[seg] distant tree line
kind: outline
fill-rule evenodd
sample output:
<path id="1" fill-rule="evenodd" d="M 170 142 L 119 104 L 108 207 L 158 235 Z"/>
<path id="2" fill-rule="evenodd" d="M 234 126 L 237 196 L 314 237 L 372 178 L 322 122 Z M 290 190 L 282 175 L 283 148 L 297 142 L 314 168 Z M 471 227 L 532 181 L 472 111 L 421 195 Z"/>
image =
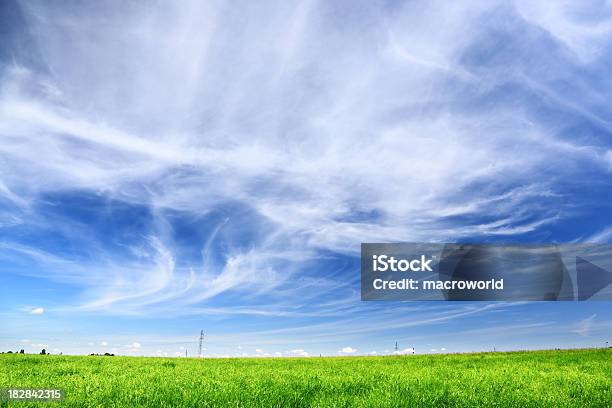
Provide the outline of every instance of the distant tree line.
<path id="1" fill-rule="evenodd" d="M 24 349 L 22 349 L 18 352 L 16 351 L 14 352 L 10 350 L 5 352 L 0 352 L 0 354 L 25 354 L 25 353 Z M 90 356 L 114 356 L 114 354 L 112 353 L 105 352 L 104 354 L 92 353 L 91 352 Z M 42 349 L 40 353 L 38 354 L 43 355 L 48 355 L 52 354 L 46 351 L 46 349 Z"/>
<path id="2" fill-rule="evenodd" d="M 0 354 L 25 354 L 25 353 L 24 349 L 22 349 L 18 352 L 14 352 L 10 350 L 6 352 L 0 352 Z M 52 353 L 47 353 L 46 349 L 43 348 L 39 354 L 42 355 L 48 355 Z"/>

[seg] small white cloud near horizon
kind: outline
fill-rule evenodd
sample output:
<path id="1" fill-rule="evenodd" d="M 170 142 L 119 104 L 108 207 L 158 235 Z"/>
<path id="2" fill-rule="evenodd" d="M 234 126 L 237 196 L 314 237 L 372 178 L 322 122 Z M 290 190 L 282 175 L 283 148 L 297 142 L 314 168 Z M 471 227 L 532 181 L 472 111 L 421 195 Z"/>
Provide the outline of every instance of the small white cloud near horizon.
<path id="1" fill-rule="evenodd" d="M 99 345 L 104 346 L 108 346 L 108 343 L 105 341 L 103 341 L 99 343 L 101 344 Z"/>
<path id="2" fill-rule="evenodd" d="M 410 347 L 402 350 L 394 351 L 393 354 L 398 355 L 404 355 L 411 354 L 415 354 L 415 352 L 414 348 Z"/>
<path id="3" fill-rule="evenodd" d="M 309 353 L 307 352 L 303 349 L 293 349 L 288 352 L 288 354 L 296 356 L 305 357 L 309 356 Z"/>
<path id="4" fill-rule="evenodd" d="M 140 350 L 141 346 L 141 344 L 137 342 L 133 342 L 133 343 L 127 345 L 124 347 L 128 348 L 128 351 L 134 352 Z"/>
<path id="5" fill-rule="evenodd" d="M 358 351 L 355 349 L 349 346 L 350 347 L 345 347 L 338 351 L 338 353 L 343 354 L 352 354 Z"/>
<path id="6" fill-rule="evenodd" d="M 35 307 L 29 310 L 29 314 L 34 315 L 42 315 L 44 312 L 44 308 L 40 307 Z"/>

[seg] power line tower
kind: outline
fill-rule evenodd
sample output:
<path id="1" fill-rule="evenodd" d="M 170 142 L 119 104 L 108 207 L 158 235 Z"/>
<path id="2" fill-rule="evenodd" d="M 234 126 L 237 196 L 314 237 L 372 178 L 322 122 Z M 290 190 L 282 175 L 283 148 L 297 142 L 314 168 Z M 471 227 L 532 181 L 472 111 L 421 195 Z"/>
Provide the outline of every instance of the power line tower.
<path id="1" fill-rule="evenodd" d="M 202 358 L 202 349 L 204 338 L 204 333 L 202 329 L 200 333 L 199 346 L 199 350 L 198 357 Z"/>
<path id="2" fill-rule="evenodd" d="M 397 354 L 399 350 L 398 343 L 396 340 L 395 345 L 395 353 Z"/>

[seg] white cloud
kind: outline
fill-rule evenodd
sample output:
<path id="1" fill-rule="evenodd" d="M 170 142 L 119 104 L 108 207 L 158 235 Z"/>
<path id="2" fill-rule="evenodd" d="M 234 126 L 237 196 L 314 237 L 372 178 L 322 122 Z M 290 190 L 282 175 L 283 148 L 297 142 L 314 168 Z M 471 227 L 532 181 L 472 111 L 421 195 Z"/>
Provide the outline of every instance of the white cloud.
<path id="1" fill-rule="evenodd" d="M 605 154 L 605 160 L 607 160 L 609 169 L 612 171 L 612 150 L 608 150 Z"/>
<path id="2" fill-rule="evenodd" d="M 309 353 L 302 349 L 295 349 L 291 350 L 287 353 L 293 356 L 305 357 L 309 356 Z"/>
<path id="3" fill-rule="evenodd" d="M 516 0 L 515 4 L 522 17 L 534 23 L 539 27 L 545 30 L 551 35 L 559 40 L 585 63 L 587 63 L 600 56 L 612 35 L 612 17 L 609 12 L 601 12 L 588 19 L 583 19 L 584 13 L 583 4 L 565 1 L 551 3 L 525 0 Z"/>
<path id="4" fill-rule="evenodd" d="M 585 240 L 586 242 L 601 243 L 606 243 L 611 241 L 612 239 L 612 226 L 609 226 L 589 237 Z"/>
<path id="5" fill-rule="evenodd" d="M 586 337 L 590 336 L 590 333 L 595 319 L 597 315 L 596 314 L 592 314 L 592 315 L 578 322 L 575 327 L 571 332 L 577 334 L 581 336 Z"/>
<path id="6" fill-rule="evenodd" d="M 104 346 L 108 346 L 108 343 L 105 341 L 103 341 L 99 343 L 101 344 L 99 345 Z"/>
<path id="7" fill-rule="evenodd" d="M 411 347 L 400 350 L 394 351 L 393 354 L 400 355 L 404 355 L 415 354 L 415 349 Z"/>
<path id="8" fill-rule="evenodd" d="M 338 353 L 345 354 L 352 354 L 358 351 L 355 349 L 351 347 L 343 347 L 342 349 L 338 351 Z"/>
<path id="9" fill-rule="evenodd" d="M 138 342 L 134 342 L 127 345 L 125 346 L 128 348 L 133 350 L 137 350 L 141 348 L 141 344 Z"/>
<path id="10" fill-rule="evenodd" d="M 254 350 L 256 351 L 255 352 L 259 354 L 263 353 L 264 351 L 262 349 L 258 348 Z"/>
<path id="11" fill-rule="evenodd" d="M 44 308 L 40 307 L 35 307 L 30 310 L 29 313 L 33 315 L 42 315 L 44 312 Z"/>

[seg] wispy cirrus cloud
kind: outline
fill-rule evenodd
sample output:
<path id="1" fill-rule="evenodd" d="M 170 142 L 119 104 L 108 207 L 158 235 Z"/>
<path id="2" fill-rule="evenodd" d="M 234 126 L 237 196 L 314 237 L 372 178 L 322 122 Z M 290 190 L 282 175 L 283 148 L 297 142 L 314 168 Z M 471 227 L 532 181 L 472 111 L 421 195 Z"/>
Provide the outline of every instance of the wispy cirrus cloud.
<path id="1" fill-rule="evenodd" d="M 0 246 L 2 257 L 17 264 L 12 270 L 75 285 L 81 290 L 63 309 L 131 314 L 185 314 L 213 312 L 280 315 L 337 314 L 355 307 L 356 264 L 344 258 L 356 256 L 361 241 L 440 241 L 474 237 L 506 237 L 539 232 L 578 211 L 570 198 L 576 177 L 609 177 L 609 84 L 601 78 L 608 60 L 610 10 L 605 6 L 515 2 L 476 2 L 461 6 L 365 3 L 360 6 L 304 1 L 296 4 L 231 7 L 218 3 L 185 2 L 141 8 L 94 3 L 61 8 L 44 2 L 26 2 L 13 9 L 18 21 L 3 47 L 0 95 L 0 227 L 7 231 Z M 575 127 L 587 122 L 589 131 L 575 138 Z M 62 247 L 49 244 L 50 237 L 61 237 Z M 347 303 L 322 308 L 332 299 Z"/>
<path id="2" fill-rule="evenodd" d="M 572 333 L 575 333 L 581 336 L 589 336 L 595 319 L 597 315 L 596 314 L 592 314 L 592 315 L 580 321 L 572 331 Z"/>

